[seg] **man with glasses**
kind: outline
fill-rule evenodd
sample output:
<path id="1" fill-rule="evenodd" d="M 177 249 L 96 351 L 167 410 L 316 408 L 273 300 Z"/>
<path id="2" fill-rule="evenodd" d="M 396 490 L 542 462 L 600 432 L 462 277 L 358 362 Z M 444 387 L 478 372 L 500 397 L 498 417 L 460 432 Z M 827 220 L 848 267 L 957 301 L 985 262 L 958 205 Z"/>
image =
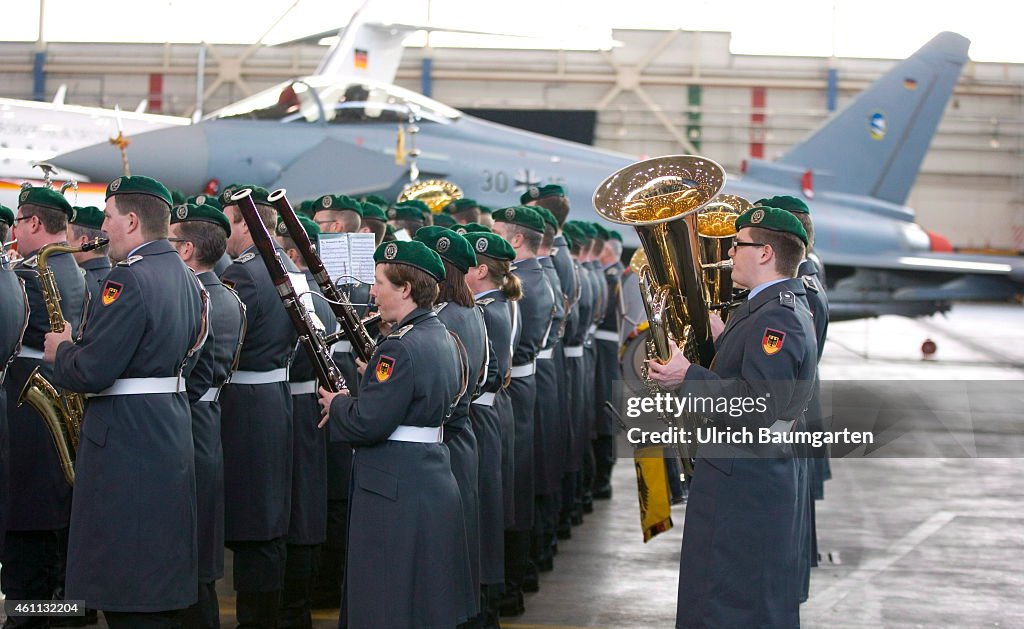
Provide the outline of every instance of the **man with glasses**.
<path id="1" fill-rule="evenodd" d="M 21 191 L 12 234 L 23 258 L 13 264 L 14 273 L 24 282 L 30 308 L 29 321 L 18 356 L 9 367 L 5 383 L 9 438 L 10 491 L 5 509 L 8 514 L 5 545 L 1 559 L 0 587 L 11 600 L 49 600 L 63 588 L 64 548 L 71 506 L 71 488 L 64 477 L 53 442 L 39 414 L 28 404 L 19 404 L 20 393 L 33 370 L 39 366 L 41 375 L 49 381 L 53 380 L 53 369 L 42 361 L 45 335 L 52 329 L 38 272 L 36 254 L 45 245 L 66 243 L 66 228 L 73 211 L 63 194 L 45 187 L 32 187 Z M 73 256 L 65 252 L 48 256 L 47 265 L 53 273 L 61 300 L 62 313 L 72 334 L 77 334 L 83 315 L 86 291 L 86 282 Z M 8 627 L 50 626 L 47 618 L 19 617 L 8 619 Z"/>
<path id="2" fill-rule="evenodd" d="M 650 377 L 665 390 L 685 395 L 744 400 L 744 412 L 735 417 L 728 412 L 708 412 L 708 427 L 730 436 L 753 433 L 753 443 L 735 444 L 724 438 L 699 446 L 683 532 L 676 626 L 680 628 L 715 626 L 798 627 L 800 574 L 795 529 L 797 522 L 797 467 L 790 445 L 757 443 L 763 428 L 770 434 L 790 432 L 807 407 L 815 377 L 817 356 L 816 338 L 803 282 L 795 276 L 804 257 L 808 236 L 798 220 L 783 209 L 755 206 L 736 220 L 737 236 L 729 254 L 733 261 L 732 281 L 751 290 L 746 301 L 730 313 L 728 327 L 715 316 L 712 331 L 716 339 L 716 353 L 711 369 L 690 363 L 674 344 L 668 364 L 649 359 Z"/>

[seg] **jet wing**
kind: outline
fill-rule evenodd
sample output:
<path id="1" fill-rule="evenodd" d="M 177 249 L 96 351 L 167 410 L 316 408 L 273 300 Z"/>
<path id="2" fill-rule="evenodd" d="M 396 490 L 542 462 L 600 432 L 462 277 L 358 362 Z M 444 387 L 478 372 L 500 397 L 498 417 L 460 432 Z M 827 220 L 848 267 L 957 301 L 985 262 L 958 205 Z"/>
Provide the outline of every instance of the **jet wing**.
<path id="1" fill-rule="evenodd" d="M 282 171 L 274 186 L 306 191 L 310 198 L 324 194 L 335 194 L 339 189 L 355 195 L 372 192 L 390 187 L 397 178 L 407 171 L 407 167 L 396 165 L 392 155 L 361 147 L 353 142 L 326 136 L 322 141 L 303 154 Z"/>

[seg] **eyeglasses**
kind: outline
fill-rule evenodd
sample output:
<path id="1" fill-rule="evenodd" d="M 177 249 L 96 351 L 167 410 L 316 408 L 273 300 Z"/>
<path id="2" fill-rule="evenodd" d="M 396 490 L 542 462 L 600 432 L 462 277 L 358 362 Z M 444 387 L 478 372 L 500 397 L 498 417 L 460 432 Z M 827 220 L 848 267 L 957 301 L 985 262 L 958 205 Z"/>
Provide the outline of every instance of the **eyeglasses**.
<path id="1" fill-rule="evenodd" d="M 768 246 L 767 243 L 751 242 L 734 241 L 733 245 L 731 246 L 729 250 L 732 251 L 736 250 L 740 247 L 749 246 Z"/>
<path id="2" fill-rule="evenodd" d="M 326 220 L 320 219 L 322 220 L 314 220 L 314 222 L 318 225 L 330 224 L 331 223 L 338 222 L 334 219 Z"/>
<path id="3" fill-rule="evenodd" d="M 30 220 L 34 216 L 23 216 L 25 217 L 21 217 L 14 219 L 14 223 L 18 223 L 18 222 L 26 220 Z"/>

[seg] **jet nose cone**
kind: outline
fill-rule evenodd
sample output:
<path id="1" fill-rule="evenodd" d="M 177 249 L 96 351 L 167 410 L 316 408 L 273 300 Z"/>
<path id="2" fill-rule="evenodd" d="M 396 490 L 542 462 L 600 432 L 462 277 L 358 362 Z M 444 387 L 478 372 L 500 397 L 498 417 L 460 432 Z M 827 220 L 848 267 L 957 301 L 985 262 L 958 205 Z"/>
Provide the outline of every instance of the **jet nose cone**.
<path id="1" fill-rule="evenodd" d="M 199 190 L 208 180 L 208 141 L 202 124 L 156 130 L 128 137 L 127 158 L 132 174 L 149 176 L 160 181 L 170 188 L 191 191 Z M 80 173 L 97 182 L 110 181 L 124 174 L 120 149 L 109 142 L 90 146 L 57 156 L 51 160 L 54 165 Z"/>

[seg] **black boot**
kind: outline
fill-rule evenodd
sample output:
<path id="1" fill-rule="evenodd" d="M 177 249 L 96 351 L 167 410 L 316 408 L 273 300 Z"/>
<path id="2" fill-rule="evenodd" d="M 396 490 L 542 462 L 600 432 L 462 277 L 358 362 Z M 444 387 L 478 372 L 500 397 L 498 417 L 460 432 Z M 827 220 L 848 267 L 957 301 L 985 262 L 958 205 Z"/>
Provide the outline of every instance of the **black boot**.
<path id="1" fill-rule="evenodd" d="M 237 592 L 236 601 L 236 615 L 239 629 L 276 629 L 278 621 L 278 612 L 280 601 L 280 591 L 273 591 L 269 592 Z"/>

